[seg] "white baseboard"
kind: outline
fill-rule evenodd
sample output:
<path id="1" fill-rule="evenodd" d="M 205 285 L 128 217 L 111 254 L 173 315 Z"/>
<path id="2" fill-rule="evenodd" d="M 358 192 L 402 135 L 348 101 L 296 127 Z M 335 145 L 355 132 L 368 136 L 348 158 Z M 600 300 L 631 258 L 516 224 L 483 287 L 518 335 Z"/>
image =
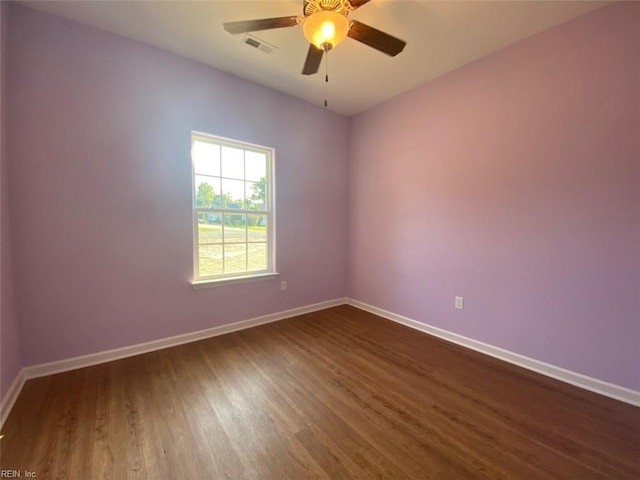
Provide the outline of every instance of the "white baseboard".
<path id="1" fill-rule="evenodd" d="M 0 428 L 2 427 L 21 391 L 26 380 L 23 368 L 18 374 L 2 399 L 0 405 Z"/>
<path id="2" fill-rule="evenodd" d="M 282 320 L 296 316 L 341 305 L 347 303 L 345 298 L 336 299 L 245 320 L 166 338 L 143 343 L 47 363 L 24 367 L 20 372 L 0 404 L 0 428 L 3 425 L 25 382 L 30 379 L 64 372 L 133 356 L 221 335 L 257 326 Z"/>
<path id="3" fill-rule="evenodd" d="M 347 297 L 346 303 L 355 307 L 428 334 L 516 365 L 575 386 L 640 407 L 640 392 L 623 387 L 565 369 L 537 360 L 451 332 L 419 322 L 415 320 L 381 309 Z"/>

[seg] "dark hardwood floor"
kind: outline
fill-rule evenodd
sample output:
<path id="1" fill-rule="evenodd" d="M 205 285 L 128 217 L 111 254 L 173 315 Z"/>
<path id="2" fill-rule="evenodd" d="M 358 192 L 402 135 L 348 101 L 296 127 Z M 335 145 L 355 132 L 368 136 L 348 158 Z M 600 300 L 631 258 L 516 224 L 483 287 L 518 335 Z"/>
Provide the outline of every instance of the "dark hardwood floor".
<path id="1" fill-rule="evenodd" d="M 1 445 L 1 468 L 36 472 L 38 479 L 239 479 L 373 478 L 454 479 L 640 479 L 640 409 L 573 387 L 425 335 L 346 305 L 239 332 L 84 369 L 28 381 L 5 425 Z"/>

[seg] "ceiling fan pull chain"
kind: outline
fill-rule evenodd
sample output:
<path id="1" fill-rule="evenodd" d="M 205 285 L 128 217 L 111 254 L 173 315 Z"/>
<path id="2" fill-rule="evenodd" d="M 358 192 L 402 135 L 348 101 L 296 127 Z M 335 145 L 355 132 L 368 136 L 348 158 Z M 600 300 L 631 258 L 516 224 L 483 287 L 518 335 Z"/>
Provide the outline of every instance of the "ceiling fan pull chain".
<path id="1" fill-rule="evenodd" d="M 326 91 L 328 94 L 328 84 L 329 80 L 328 73 L 328 67 L 329 49 L 325 47 L 325 77 Z M 326 98 L 325 97 L 324 106 L 326 108 L 328 108 L 328 103 Z"/>

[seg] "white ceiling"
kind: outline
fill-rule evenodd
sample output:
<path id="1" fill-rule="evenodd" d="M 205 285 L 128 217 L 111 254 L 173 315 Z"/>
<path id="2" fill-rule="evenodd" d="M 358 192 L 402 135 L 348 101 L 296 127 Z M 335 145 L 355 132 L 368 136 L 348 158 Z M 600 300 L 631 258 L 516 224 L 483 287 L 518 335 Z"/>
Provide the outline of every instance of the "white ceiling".
<path id="1" fill-rule="evenodd" d="M 347 115 L 356 114 L 390 98 L 534 34 L 606 5 L 609 1 L 426 1 L 372 0 L 349 16 L 404 40 L 408 43 L 403 52 L 392 58 L 348 38 L 329 53 L 329 85 L 324 82 L 324 62 L 320 68 L 320 74 L 305 77 L 301 73 L 308 47 L 300 27 L 255 32 L 254 36 L 278 48 L 275 54 L 265 54 L 240 42 L 244 35 L 231 35 L 223 30 L 222 23 L 228 21 L 296 15 L 302 15 L 302 0 L 216 1 L 37 1 L 19 2 L 24 5 L 150 44 L 253 81 L 318 105 L 327 97 L 330 110 Z"/>

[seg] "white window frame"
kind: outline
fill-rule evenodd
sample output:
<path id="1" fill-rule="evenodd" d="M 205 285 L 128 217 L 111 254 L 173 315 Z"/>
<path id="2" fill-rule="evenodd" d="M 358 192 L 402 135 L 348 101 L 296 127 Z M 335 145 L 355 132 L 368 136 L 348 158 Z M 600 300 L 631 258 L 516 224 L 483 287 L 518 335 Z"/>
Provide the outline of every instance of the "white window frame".
<path id="1" fill-rule="evenodd" d="M 193 242 L 193 276 L 192 285 L 196 288 L 234 284 L 274 278 L 278 275 L 276 268 L 275 227 L 275 183 L 274 178 L 275 150 L 272 148 L 192 130 L 191 135 L 191 154 L 192 206 Z M 265 154 L 267 160 L 266 171 L 266 210 L 229 209 L 225 208 L 204 208 L 196 206 L 196 176 L 193 150 L 195 141 L 212 143 L 221 147 L 228 147 Z M 229 214 L 259 214 L 267 217 L 267 266 L 265 270 L 212 275 L 201 277 L 199 273 L 199 245 L 198 214 L 208 212 L 222 215 Z"/>

